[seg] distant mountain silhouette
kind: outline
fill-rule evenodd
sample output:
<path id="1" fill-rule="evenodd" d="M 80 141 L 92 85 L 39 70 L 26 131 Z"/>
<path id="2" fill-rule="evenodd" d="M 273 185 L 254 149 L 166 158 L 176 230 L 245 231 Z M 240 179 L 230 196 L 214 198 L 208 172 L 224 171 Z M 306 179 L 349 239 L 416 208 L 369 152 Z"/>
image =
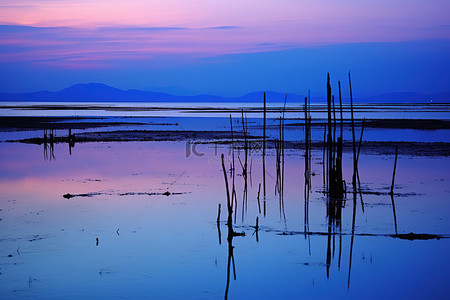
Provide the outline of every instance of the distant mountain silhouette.
<path id="1" fill-rule="evenodd" d="M 77 84 L 56 92 L 46 91 L 42 91 L 27 93 L 0 93 L 0 101 L 47 102 L 57 102 L 61 101 L 74 102 L 249 102 L 251 103 L 262 102 L 264 91 L 258 91 L 244 95 L 240 97 L 224 97 L 213 95 L 177 96 L 166 93 L 137 90 L 136 89 L 124 90 L 119 89 L 100 83 L 88 83 L 86 84 Z M 385 102 L 394 103 L 429 103 L 431 99 L 434 102 L 450 102 L 450 93 L 428 94 L 414 93 L 389 93 L 362 99 L 355 99 L 355 101 L 367 103 L 381 103 Z M 268 102 L 276 102 L 283 103 L 286 95 L 287 94 L 269 91 L 265 93 Z M 288 94 L 288 103 L 303 103 L 305 96 L 294 94 Z M 322 102 L 327 99 L 318 97 L 313 97 L 312 102 Z M 343 101 L 348 103 L 348 98 Z"/>

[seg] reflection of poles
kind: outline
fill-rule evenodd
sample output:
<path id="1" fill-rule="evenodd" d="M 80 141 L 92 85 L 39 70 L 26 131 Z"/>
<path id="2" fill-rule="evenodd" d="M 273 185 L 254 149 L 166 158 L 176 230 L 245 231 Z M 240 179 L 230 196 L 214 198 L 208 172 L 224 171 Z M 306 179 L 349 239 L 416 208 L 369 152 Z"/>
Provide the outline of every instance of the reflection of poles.
<path id="1" fill-rule="evenodd" d="M 342 227 L 340 224 L 339 231 L 339 248 L 338 265 L 338 270 L 340 270 L 341 259 L 342 247 Z"/>
<path id="2" fill-rule="evenodd" d="M 356 215 L 356 190 L 354 190 L 353 193 L 353 211 L 352 226 L 351 241 L 349 258 L 349 262 L 348 281 L 348 289 L 350 286 L 350 277 L 351 273 L 352 257 L 353 248 L 354 238 L 355 229 Z"/>
<path id="3" fill-rule="evenodd" d="M 280 117 L 279 130 L 279 139 L 275 140 L 276 160 L 276 177 L 275 192 L 275 196 L 278 192 L 279 200 L 280 220 L 283 212 L 284 217 L 284 210 L 283 187 L 283 173 L 284 166 L 281 165 L 284 163 L 283 152 L 283 124 L 282 117 Z"/>
<path id="4" fill-rule="evenodd" d="M 75 134 L 73 134 L 71 133 L 71 129 L 69 129 L 68 143 L 69 147 L 69 153 L 71 156 L 72 152 L 71 154 L 71 150 L 75 145 Z"/>
<path id="5" fill-rule="evenodd" d="M 232 223 L 233 205 L 229 189 L 226 168 L 225 170 L 224 154 L 221 155 L 222 164 L 222 168 L 224 176 L 226 188 L 227 198 L 227 207 L 228 215 L 227 219 L 228 235 L 227 239 L 228 243 L 228 257 L 227 274 L 227 278 L 225 294 L 225 298 L 227 300 L 230 280 L 231 262 L 233 265 L 233 271 L 235 281 L 236 279 L 236 275 L 234 258 L 232 241 L 234 236 L 244 236 L 245 234 L 244 232 L 240 233 L 234 232 Z M 233 189 L 234 191 L 234 186 Z"/>
<path id="6" fill-rule="evenodd" d="M 219 202 L 218 206 L 218 210 L 217 223 L 218 234 L 219 242 L 219 246 L 221 243 L 221 238 L 220 221 L 221 205 Z"/>
<path id="7" fill-rule="evenodd" d="M 245 236 L 244 232 L 240 233 L 234 232 L 232 225 L 231 218 L 231 216 L 229 216 L 230 223 L 229 221 L 228 226 L 228 235 L 227 239 L 228 243 L 228 254 L 227 273 L 227 277 L 225 293 L 224 299 L 227 299 L 228 295 L 230 281 L 230 277 L 231 265 L 232 263 L 233 269 L 233 276 L 235 281 L 236 279 L 236 272 L 234 256 L 234 247 L 232 243 L 233 241 L 234 236 Z"/>
<path id="8" fill-rule="evenodd" d="M 329 274 L 331 262 L 331 225 L 329 221 L 328 227 L 327 244 L 326 264 L 326 268 L 327 278 L 329 278 Z M 329 217 L 330 219 L 330 216 Z"/>
<path id="9" fill-rule="evenodd" d="M 340 268 L 340 262 L 342 242 L 342 206 L 343 200 L 338 198 L 339 199 L 333 198 L 328 198 L 327 201 L 327 222 L 328 228 L 327 235 L 328 239 L 326 260 L 327 278 L 329 277 L 331 262 L 331 258 L 334 257 L 335 253 L 336 244 L 335 239 L 336 234 L 340 234 L 339 247 L 339 257 L 338 268 Z M 333 239 L 332 250 L 331 249 L 331 238 Z M 336 232 L 336 228 L 339 228 L 339 233 Z"/>
<path id="10" fill-rule="evenodd" d="M 280 118 L 279 129 L 279 140 L 275 141 L 276 155 L 276 168 L 277 174 L 275 190 L 275 195 L 278 191 L 279 198 L 280 218 L 283 216 L 284 222 L 286 226 L 286 218 L 284 204 L 284 168 L 285 170 L 284 162 L 285 164 L 284 155 L 284 139 L 285 111 L 287 98 L 286 94 L 282 115 Z"/>
<path id="11" fill-rule="evenodd" d="M 50 151 L 49 156 L 50 160 L 55 159 L 54 150 L 54 130 L 52 129 L 50 130 L 49 139 L 49 145 L 50 143 L 49 150 Z"/>
<path id="12" fill-rule="evenodd" d="M 311 177 L 310 162 L 310 128 L 311 120 L 309 116 L 308 98 L 305 97 L 305 105 L 304 109 L 305 115 L 305 167 L 304 177 L 305 179 L 304 190 L 304 201 L 305 199 L 304 208 L 304 223 L 305 239 L 308 238 L 308 245 L 309 253 L 311 256 L 310 236 L 306 234 L 309 230 L 309 196 L 311 187 L 311 183 L 310 181 Z M 309 96 L 309 90 L 308 93 Z"/>
<path id="13" fill-rule="evenodd" d="M 397 222 L 396 217 L 395 204 L 393 195 L 394 195 L 393 191 L 394 187 L 395 175 L 397 162 L 398 152 L 398 147 L 396 147 L 395 158 L 393 173 L 391 188 L 389 194 L 391 196 L 391 200 L 393 209 L 393 213 L 395 229 L 395 234 L 397 234 Z"/>
<path id="14" fill-rule="evenodd" d="M 233 262 L 233 271 L 235 281 L 236 279 L 236 274 L 235 270 L 234 257 L 233 250 L 234 248 L 232 244 L 233 236 L 229 230 L 228 237 L 228 254 L 227 273 L 227 277 L 225 294 L 224 299 L 226 300 L 228 296 L 228 295 L 230 280 L 231 262 Z M 229 223 L 228 228 L 232 227 L 231 223 Z"/>
<path id="15" fill-rule="evenodd" d="M 327 277 L 329 279 L 331 263 L 331 258 L 335 256 L 336 242 L 335 236 L 337 227 L 339 227 L 339 233 L 340 237 L 339 244 L 339 257 L 338 268 L 340 268 L 340 261 L 342 245 L 342 213 L 344 190 L 344 183 L 342 175 L 342 155 L 343 133 L 343 121 L 342 100 L 339 81 L 340 123 L 340 137 L 337 136 L 337 132 L 336 107 L 335 98 L 332 94 L 329 74 L 327 74 L 327 106 L 328 120 L 324 134 L 324 143 L 326 150 L 323 155 L 324 167 L 324 180 L 326 183 L 326 193 L 328 190 L 327 209 L 328 224 L 327 241 L 326 266 Z M 326 151 L 326 160 L 325 158 Z"/>
<path id="16" fill-rule="evenodd" d="M 256 235 L 256 242 L 259 242 L 259 238 L 258 234 L 259 228 L 259 217 L 256 217 L 256 224 L 254 228 L 255 228 L 254 234 Z"/>
<path id="17" fill-rule="evenodd" d="M 393 194 L 390 194 L 392 205 L 393 211 L 393 215 L 395 228 L 395 232 L 396 236 L 398 234 L 397 229 L 397 223 L 396 214 L 395 205 L 394 198 Z"/>
<path id="18" fill-rule="evenodd" d="M 48 130 L 44 129 L 44 140 L 43 138 L 44 142 L 44 160 L 47 160 L 48 158 L 48 150 L 47 135 L 47 131 Z"/>
<path id="19" fill-rule="evenodd" d="M 230 267 L 233 256 L 233 251 L 232 240 L 233 236 L 232 221 L 232 202 L 230 198 L 230 194 L 228 185 L 228 181 L 224 162 L 224 157 L 223 153 L 221 157 L 222 161 L 222 167 L 224 175 L 227 197 L 227 204 L 228 216 L 227 220 L 228 232 L 228 256 L 227 275 L 227 279 L 225 295 L 225 299 L 227 299 L 230 277 Z M 233 265 L 234 267 L 234 262 Z"/>
<path id="20" fill-rule="evenodd" d="M 304 208 L 304 225 L 305 239 L 308 239 L 308 243 L 309 255 L 311 255 L 311 251 L 310 236 L 311 235 L 307 234 L 309 231 L 309 198 L 310 188 L 305 179 L 304 194 L 305 201 Z"/>

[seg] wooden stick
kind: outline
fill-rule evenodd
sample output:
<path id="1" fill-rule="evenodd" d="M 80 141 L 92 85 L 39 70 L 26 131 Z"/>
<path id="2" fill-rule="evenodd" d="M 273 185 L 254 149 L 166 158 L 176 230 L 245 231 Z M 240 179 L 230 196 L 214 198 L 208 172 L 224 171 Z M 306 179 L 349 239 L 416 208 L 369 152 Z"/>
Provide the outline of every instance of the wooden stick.
<path id="1" fill-rule="evenodd" d="M 233 131 L 232 118 L 230 113 L 230 121 L 231 137 L 232 157 L 231 171 L 232 179 L 232 185 L 231 202 L 231 206 L 232 208 L 234 202 L 235 208 L 235 221 L 236 223 L 237 205 L 237 199 L 235 187 L 235 164 L 234 145 L 234 140 Z"/>
<path id="2" fill-rule="evenodd" d="M 325 187 L 327 184 L 327 178 L 326 155 L 326 125 L 324 128 L 324 140 L 323 157 L 323 181 Z"/>
<path id="3" fill-rule="evenodd" d="M 326 152 L 328 153 L 327 162 L 328 182 L 329 188 L 331 191 L 333 185 L 332 174 L 332 154 L 333 150 L 332 139 L 332 118 L 331 114 L 332 110 L 332 98 L 331 91 L 330 76 L 328 72 L 327 77 L 327 101 L 328 121 L 327 142 L 328 151 Z"/>
<path id="4" fill-rule="evenodd" d="M 308 159 L 309 143 L 309 138 L 308 133 L 309 135 L 308 128 L 308 115 L 307 102 L 308 100 L 306 96 L 305 99 L 305 105 L 304 109 L 305 121 L 305 173 L 304 171 L 305 180 L 308 181 L 308 176 L 307 176 L 309 169 Z"/>
<path id="5" fill-rule="evenodd" d="M 342 103 L 341 92 L 341 88 L 340 81 L 338 81 L 339 96 L 340 112 L 340 120 L 341 118 L 340 127 L 340 134 L 343 141 L 343 110 Z"/>
<path id="6" fill-rule="evenodd" d="M 266 94 L 264 91 L 264 104 L 263 123 L 263 158 L 262 156 L 263 164 L 263 191 L 264 199 L 266 196 L 266 190 L 265 171 L 265 157 L 266 139 Z"/>
<path id="7" fill-rule="evenodd" d="M 351 272 L 352 260 L 353 248 L 355 232 L 356 218 L 356 208 L 357 204 L 356 203 L 356 191 L 354 188 L 353 193 L 353 214 L 352 221 L 351 240 L 350 244 L 349 261 L 348 280 L 348 290 L 350 287 L 350 280 Z"/>
<path id="8" fill-rule="evenodd" d="M 258 226 L 259 217 L 256 217 L 256 223 L 255 230 L 256 238 L 256 242 L 259 242 L 258 232 L 259 230 L 259 224 Z"/>
<path id="9" fill-rule="evenodd" d="M 357 166 L 356 155 L 356 151 L 355 132 L 354 123 L 353 106 L 352 93 L 351 80 L 351 76 L 349 71 L 349 81 L 350 97 L 351 117 L 352 134 L 353 156 L 353 173 L 352 180 L 353 188 L 356 189 L 356 170 Z"/>
<path id="10" fill-rule="evenodd" d="M 285 112 L 287 100 L 287 95 L 286 93 L 284 103 L 282 121 L 282 134 L 281 145 L 282 163 L 281 182 L 281 194 L 284 195 L 284 182 L 285 164 L 285 160 L 284 156 L 285 148 L 284 142 L 285 140 L 284 136 L 285 122 Z"/>
<path id="11" fill-rule="evenodd" d="M 258 194 L 257 198 L 258 202 L 259 214 L 261 214 L 260 198 L 261 183 L 259 183 Z"/>
<path id="12" fill-rule="evenodd" d="M 335 102 L 335 98 L 333 94 L 332 99 L 333 118 L 333 156 L 332 160 L 333 162 L 333 169 L 337 168 L 336 167 L 336 119 Z"/>
<path id="13" fill-rule="evenodd" d="M 362 127 L 361 132 L 360 139 L 358 147 L 356 162 L 357 166 L 358 166 L 359 160 L 359 158 L 361 146 L 363 135 L 365 124 L 365 117 L 362 122 Z"/>
<path id="14" fill-rule="evenodd" d="M 392 182 L 390 192 L 390 193 L 388 194 L 393 195 L 394 184 L 395 178 L 396 169 L 397 161 L 398 151 L 398 147 L 396 147 L 395 158 L 394 167 L 393 171 Z"/>
<path id="15" fill-rule="evenodd" d="M 220 221 L 221 208 L 221 204 L 219 202 L 218 207 L 218 211 L 217 222 L 219 225 Z"/>
<path id="16" fill-rule="evenodd" d="M 228 184 L 227 173 L 225 167 L 224 159 L 224 155 L 222 152 L 221 158 L 222 162 L 222 166 L 225 182 L 227 195 L 227 199 L 228 217 L 228 223 L 231 224 L 232 220 L 231 222 L 232 210 L 233 210 L 232 205 L 230 198 L 230 194 Z"/>
<path id="17" fill-rule="evenodd" d="M 395 232 L 396 236 L 398 234 L 397 229 L 397 222 L 396 215 L 395 204 L 393 194 L 390 194 L 393 210 L 394 223 L 395 227 Z"/>
<path id="18" fill-rule="evenodd" d="M 266 216 L 266 202 L 264 199 L 263 205 L 264 217 Z"/>

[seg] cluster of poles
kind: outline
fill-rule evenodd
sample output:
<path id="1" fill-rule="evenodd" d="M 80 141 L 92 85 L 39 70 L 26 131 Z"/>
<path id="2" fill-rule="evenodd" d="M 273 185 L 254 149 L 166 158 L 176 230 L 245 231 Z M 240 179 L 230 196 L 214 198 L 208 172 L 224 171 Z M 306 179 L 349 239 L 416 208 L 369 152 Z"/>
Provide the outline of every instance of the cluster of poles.
<path id="1" fill-rule="evenodd" d="M 341 219 L 347 191 L 346 184 L 343 178 L 343 169 L 342 165 L 344 120 L 340 80 L 338 83 L 340 135 L 337 134 L 337 123 L 335 98 L 332 92 L 329 73 L 327 79 L 327 121 L 324 132 L 323 163 L 323 181 L 327 198 L 328 239 L 327 256 L 327 276 L 329 276 L 329 268 L 331 264 L 331 258 L 335 251 L 335 236 L 339 235 L 339 260 L 338 265 L 340 268 L 342 241 L 342 232 Z M 235 236 L 244 236 L 245 232 L 236 232 L 233 228 L 233 215 L 236 223 L 237 199 L 235 181 L 236 172 L 235 165 L 235 155 L 234 151 L 235 143 L 233 131 L 233 121 L 230 114 L 232 159 L 229 166 L 231 185 L 229 186 L 227 171 L 224 155 L 221 156 L 223 173 L 225 181 L 227 197 L 228 256 L 227 281 L 225 299 L 227 299 L 230 277 L 231 265 L 233 268 L 234 280 L 236 276 L 232 241 Z M 353 200 L 353 212 L 349 270 L 348 283 L 350 284 L 351 261 L 353 246 L 356 215 L 357 193 L 359 189 L 363 213 L 364 209 L 359 177 L 358 164 L 364 130 L 365 119 L 363 118 L 358 148 L 356 144 L 351 79 L 349 72 L 350 106 L 350 115 L 352 138 L 353 166 L 352 182 Z M 311 129 L 312 125 L 310 92 L 309 91 L 304 103 L 305 164 L 304 179 L 305 177 L 304 233 L 308 240 L 311 234 L 309 230 L 309 195 L 311 191 L 311 161 L 312 139 Z M 276 172 L 275 181 L 275 195 L 279 195 L 280 216 L 286 221 L 283 198 L 284 194 L 285 138 L 285 117 L 287 94 L 279 121 L 279 128 L 278 137 L 274 139 Z M 251 163 L 249 168 L 249 152 L 250 148 L 247 117 L 242 109 L 242 122 L 244 161 L 238 155 L 238 160 L 241 167 L 244 184 L 242 204 L 242 219 L 244 220 L 248 199 L 248 178 L 251 173 Z M 264 92 L 262 149 L 262 188 L 264 217 L 266 213 L 266 142 L 267 138 L 266 129 L 266 116 L 267 118 L 266 95 Z M 397 226 L 393 196 L 398 149 L 396 149 L 394 167 L 390 192 L 394 212 L 395 230 L 397 235 Z M 219 243 L 221 243 L 220 221 L 221 205 L 219 204 L 217 220 L 217 226 L 219 234 Z M 258 187 L 257 201 L 259 214 L 262 214 L 260 197 L 261 193 L 261 182 Z M 259 217 L 256 217 L 255 234 L 258 242 Z M 333 247 L 331 247 L 331 239 L 333 239 Z M 340 232 L 335 232 L 336 228 Z"/>

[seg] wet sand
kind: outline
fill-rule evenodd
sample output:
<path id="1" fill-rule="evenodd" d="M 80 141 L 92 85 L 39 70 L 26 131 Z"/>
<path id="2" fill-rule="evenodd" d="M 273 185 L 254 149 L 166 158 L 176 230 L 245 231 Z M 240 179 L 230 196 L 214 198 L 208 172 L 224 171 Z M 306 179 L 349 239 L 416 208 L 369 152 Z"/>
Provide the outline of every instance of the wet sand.
<path id="1" fill-rule="evenodd" d="M 164 117 L 159 123 L 149 122 L 136 122 L 129 118 L 130 122 L 115 122 L 105 121 L 101 118 L 53 117 L 0 117 L 0 131 L 7 132 L 34 130 L 57 129 L 61 130 L 78 129 L 84 130 L 89 129 L 114 127 L 114 129 L 103 131 L 96 131 L 77 133 L 74 140 L 76 143 L 97 142 L 171 141 L 183 141 L 194 140 L 200 143 L 214 143 L 227 144 L 231 143 L 232 135 L 230 131 L 224 130 L 115 130 L 119 126 L 133 126 L 137 128 L 143 125 L 178 125 L 164 122 Z M 392 155 L 397 147 L 400 155 L 419 156 L 450 156 L 450 143 L 440 142 L 364 141 L 364 138 L 361 145 L 361 152 L 367 154 Z M 373 128 L 434 130 L 443 129 L 450 129 L 450 121 L 438 120 L 407 120 L 403 119 L 389 120 L 376 119 L 378 120 L 366 120 L 365 126 Z M 40 145 L 46 142 L 43 136 L 23 139 L 11 139 L 6 142 L 15 142 Z M 285 141 L 285 149 L 305 149 L 304 141 Z M 262 136 L 247 134 L 247 138 L 252 142 L 253 147 L 257 148 L 262 141 Z M 241 131 L 233 132 L 234 146 L 239 148 L 239 143 L 244 137 Z M 69 136 L 56 136 L 52 139 L 55 144 L 69 142 Z M 322 141 L 313 141 L 310 146 L 315 150 L 323 149 L 324 145 Z M 352 152 L 352 142 L 344 141 L 343 152 Z M 266 142 L 268 148 L 273 148 L 275 141 L 269 138 Z M 302 123 L 289 125 L 303 127 Z"/>

